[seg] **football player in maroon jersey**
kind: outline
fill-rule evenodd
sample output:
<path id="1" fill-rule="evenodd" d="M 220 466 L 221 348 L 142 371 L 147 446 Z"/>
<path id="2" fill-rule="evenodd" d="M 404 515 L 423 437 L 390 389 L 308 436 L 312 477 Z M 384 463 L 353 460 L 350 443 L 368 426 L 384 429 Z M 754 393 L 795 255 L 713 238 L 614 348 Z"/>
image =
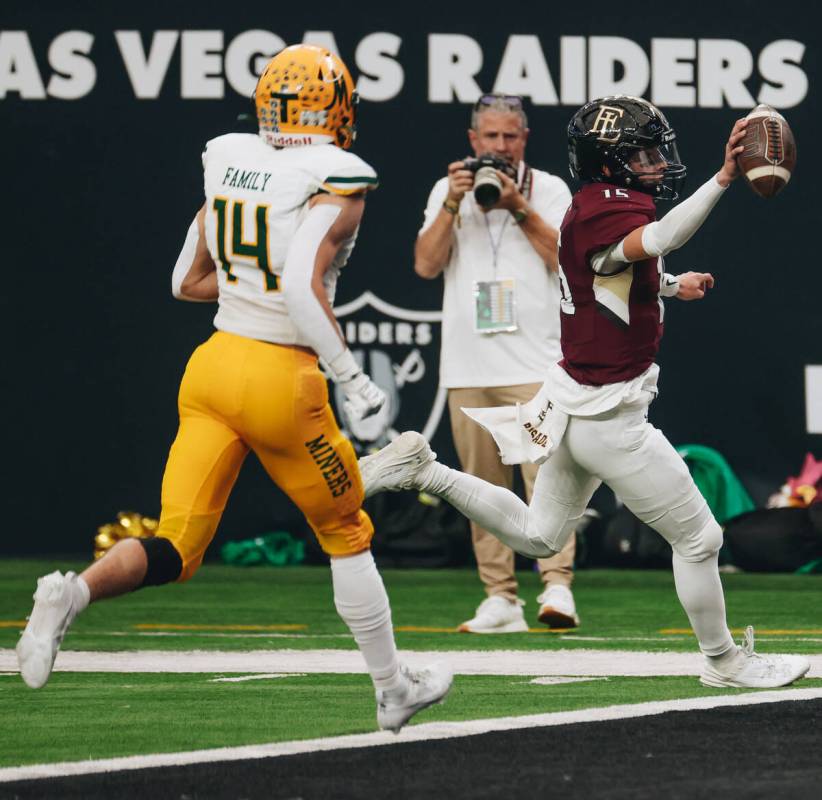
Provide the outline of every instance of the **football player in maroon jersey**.
<path id="1" fill-rule="evenodd" d="M 681 458 L 662 433 L 647 421 L 647 408 L 657 393 L 657 355 L 664 313 L 663 296 L 698 299 L 714 281 L 708 273 L 664 274 L 663 256 L 687 243 L 740 172 L 736 162 L 747 121 L 738 119 L 731 130 L 720 169 L 694 193 L 656 221 L 656 201 L 677 201 L 686 171 L 677 153 L 675 132 L 655 105 L 635 97 L 615 96 L 589 102 L 572 117 L 568 130 L 570 168 L 581 183 L 561 225 L 558 270 L 562 286 L 561 319 L 563 359 L 552 367 L 541 390 L 530 403 L 515 408 L 463 409 L 494 435 L 505 463 L 541 462 L 530 506 L 508 491 L 439 464 L 421 434 L 407 432 L 377 454 L 360 461 L 366 495 L 385 489 L 415 488 L 441 496 L 515 550 L 529 557 L 544 557 L 559 551 L 578 523 L 594 491 L 604 481 L 638 518 L 652 527 L 671 544 L 676 590 L 705 658 L 701 681 L 708 686 L 771 687 L 789 684 L 806 673 L 810 662 L 801 656 L 761 656 L 753 652 L 753 629 L 748 627 L 742 648 L 735 645 L 726 624 L 724 597 L 718 571 L 718 554 L 724 535 Z"/>

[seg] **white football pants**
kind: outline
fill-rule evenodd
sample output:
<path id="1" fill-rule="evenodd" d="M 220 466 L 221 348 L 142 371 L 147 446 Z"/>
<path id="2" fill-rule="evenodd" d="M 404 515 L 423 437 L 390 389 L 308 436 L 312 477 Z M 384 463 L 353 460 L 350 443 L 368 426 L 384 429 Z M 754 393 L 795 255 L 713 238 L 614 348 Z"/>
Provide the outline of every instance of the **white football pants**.
<path id="1" fill-rule="evenodd" d="M 693 481 L 685 463 L 661 432 L 647 421 L 647 403 L 619 408 L 596 417 L 570 417 L 564 437 L 554 454 L 539 468 L 530 507 L 506 490 L 438 464 L 424 490 L 438 494 L 513 549 L 529 557 L 547 557 L 561 550 L 576 526 L 596 488 L 604 481 L 637 517 L 662 535 L 672 545 L 674 575 L 678 594 L 705 655 L 719 655 L 734 645 L 725 621 L 724 599 L 717 567 L 723 533 Z"/>

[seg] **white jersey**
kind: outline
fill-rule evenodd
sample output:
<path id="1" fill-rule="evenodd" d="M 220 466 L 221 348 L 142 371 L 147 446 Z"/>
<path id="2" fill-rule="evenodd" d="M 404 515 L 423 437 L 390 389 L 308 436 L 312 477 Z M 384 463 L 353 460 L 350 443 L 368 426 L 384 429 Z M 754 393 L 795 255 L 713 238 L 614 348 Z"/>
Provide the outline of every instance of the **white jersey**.
<path id="1" fill-rule="evenodd" d="M 560 288 L 557 276 L 549 270 L 522 230 L 514 223 L 509 212 L 502 210 L 482 211 L 473 197 L 473 192 L 467 192 L 460 205 L 460 216 L 452 231 L 450 256 L 444 271 L 444 286 L 440 386 L 450 388 L 508 386 L 542 382 L 550 365 L 561 359 L 560 338 Z M 513 278 L 517 331 L 490 334 L 475 333 L 476 282 Z M 571 199 L 568 187 L 560 178 L 534 168 L 530 205 L 548 225 L 558 229 Z M 448 179 L 444 177 L 435 184 L 430 194 L 421 233 L 437 218 L 448 191 Z"/>
<path id="2" fill-rule="evenodd" d="M 267 144 L 257 135 L 232 133 L 208 141 L 203 157 L 206 204 L 205 229 L 208 249 L 217 267 L 220 304 L 213 324 L 220 330 L 272 343 L 305 345 L 291 319 L 281 291 L 282 272 L 292 238 L 308 210 L 308 200 L 319 192 L 348 195 L 377 187 L 376 172 L 359 157 L 332 145 L 317 145 L 276 149 Z M 333 304 L 338 274 L 347 261 L 355 243 L 356 233 L 340 249 L 324 278 L 328 300 Z"/>

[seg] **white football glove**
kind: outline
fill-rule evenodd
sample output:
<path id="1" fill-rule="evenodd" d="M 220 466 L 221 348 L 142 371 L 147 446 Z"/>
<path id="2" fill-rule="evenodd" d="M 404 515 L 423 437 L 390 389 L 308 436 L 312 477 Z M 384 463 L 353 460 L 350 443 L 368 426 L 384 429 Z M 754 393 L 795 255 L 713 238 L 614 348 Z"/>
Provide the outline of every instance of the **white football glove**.
<path id="1" fill-rule="evenodd" d="M 365 373 L 361 372 L 350 380 L 339 383 L 340 387 L 346 396 L 346 400 L 343 404 L 346 413 L 350 419 L 356 422 L 363 420 L 378 413 L 387 400 L 386 394 Z"/>
<path id="2" fill-rule="evenodd" d="M 349 418 L 354 421 L 360 421 L 378 413 L 387 400 L 387 395 L 361 370 L 350 350 L 346 349 L 328 364 L 332 379 L 339 385 L 346 397 L 346 401 L 343 403 L 344 409 Z"/>

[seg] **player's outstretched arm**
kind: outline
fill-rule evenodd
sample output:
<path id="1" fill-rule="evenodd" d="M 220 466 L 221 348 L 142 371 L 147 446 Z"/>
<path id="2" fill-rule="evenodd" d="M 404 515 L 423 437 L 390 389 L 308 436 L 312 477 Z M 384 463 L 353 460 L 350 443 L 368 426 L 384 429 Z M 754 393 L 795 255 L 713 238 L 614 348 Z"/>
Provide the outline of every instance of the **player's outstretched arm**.
<path id="1" fill-rule="evenodd" d="M 177 299 L 192 302 L 215 302 L 218 298 L 218 284 L 215 264 L 207 248 L 204 225 L 205 203 L 195 217 L 190 226 L 182 249 L 172 274 L 172 294 Z"/>
<path id="2" fill-rule="evenodd" d="M 346 409 L 355 419 L 362 419 L 378 412 L 386 399 L 385 394 L 363 372 L 346 345 L 327 296 L 323 279 L 334 260 L 341 246 L 355 236 L 364 210 L 364 195 L 343 196 L 324 194 L 313 197 L 308 212 L 293 238 L 287 254 L 283 271 L 283 298 L 288 308 L 291 319 L 301 336 L 327 365 L 335 382 L 340 385 L 347 398 Z"/>
<path id="3" fill-rule="evenodd" d="M 616 262 L 631 263 L 653 257 L 663 256 L 683 246 L 701 226 L 726 189 L 741 174 L 735 158 L 745 149 L 740 143 L 745 133 L 749 121 L 743 118 L 736 121 L 726 144 L 723 164 L 719 171 L 688 198 L 674 208 L 662 219 L 636 229 L 599 258 L 603 269 L 612 273 L 618 270 L 609 270 L 609 264 Z"/>

